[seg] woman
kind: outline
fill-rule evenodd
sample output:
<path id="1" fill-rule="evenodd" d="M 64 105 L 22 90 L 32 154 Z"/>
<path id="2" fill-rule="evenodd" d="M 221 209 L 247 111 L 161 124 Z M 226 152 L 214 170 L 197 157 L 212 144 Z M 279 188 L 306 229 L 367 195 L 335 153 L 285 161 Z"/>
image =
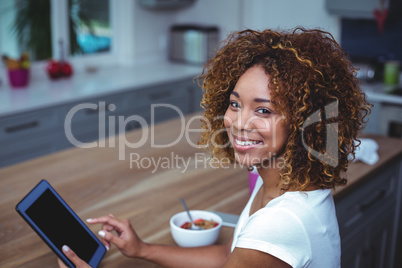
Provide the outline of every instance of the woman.
<path id="1" fill-rule="evenodd" d="M 231 34 L 213 59 L 207 63 L 201 76 L 205 92 L 202 103 L 205 110 L 204 132 L 200 143 L 207 146 L 219 159 L 227 158 L 249 167 L 256 166 L 260 176 L 248 203 L 242 212 L 232 240 L 226 245 L 216 245 L 198 248 L 183 248 L 145 243 L 140 240 L 127 220 L 119 220 L 111 215 L 90 220 L 89 222 L 103 224 L 100 234 L 106 246 L 116 245 L 122 253 L 129 257 L 137 257 L 170 267 L 340 267 L 340 241 L 338 227 L 331 190 L 336 186 L 346 184 L 346 179 L 342 177 L 347 169 L 349 156 L 354 156 L 358 132 L 363 128 L 365 117 L 370 113 L 370 107 L 360 89 L 351 63 L 330 34 L 317 30 L 296 29 L 292 32 L 279 32 L 268 30 L 260 32 L 248 30 Z M 70 249 L 63 251 L 78 267 L 87 267 Z M 110 232 L 117 231 L 117 236 Z"/>

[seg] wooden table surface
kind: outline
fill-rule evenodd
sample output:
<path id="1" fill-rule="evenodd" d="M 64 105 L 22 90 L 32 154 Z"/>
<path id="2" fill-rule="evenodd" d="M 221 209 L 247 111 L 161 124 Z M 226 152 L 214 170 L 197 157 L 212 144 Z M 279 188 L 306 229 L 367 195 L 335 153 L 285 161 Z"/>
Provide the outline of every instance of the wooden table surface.
<path id="1" fill-rule="evenodd" d="M 139 236 L 147 242 L 175 244 L 170 232 L 169 221 L 171 216 L 183 210 L 179 197 L 185 198 L 189 209 L 212 210 L 240 214 L 249 197 L 247 169 L 241 168 L 217 168 L 211 159 L 206 159 L 211 156 L 196 146 L 199 134 L 193 131 L 187 140 L 185 135 L 173 146 L 166 148 L 151 148 L 152 134 L 156 145 L 166 145 L 175 141 L 183 131 L 180 120 L 174 120 L 159 124 L 150 130 L 148 142 L 139 148 L 126 148 L 125 160 L 119 160 L 119 142 L 122 138 L 116 138 L 114 148 L 106 143 L 106 147 L 86 149 L 74 148 L 9 167 L 0 170 L 0 267 L 56 267 L 56 256 L 15 211 L 15 206 L 26 193 L 42 179 L 48 180 L 52 185 L 81 218 L 85 219 L 113 213 L 116 217 L 130 219 Z M 124 257 L 113 245 L 99 267 L 159 267 L 151 263 Z M 133 145 L 140 141 L 143 131 L 134 131 L 123 136 Z M 225 243 L 231 238 L 234 228 L 224 227 L 217 243 Z M 199 119 L 189 123 L 186 118 L 187 129 L 199 128 Z M 96 234 L 100 225 L 90 227 Z M 160 166 L 156 168 L 152 161 L 160 161 Z M 181 159 L 189 162 L 187 170 Z M 136 162 L 130 162 L 130 153 Z"/>
<path id="2" fill-rule="evenodd" d="M 249 197 L 247 170 L 241 167 L 219 168 L 206 152 L 195 146 L 200 134 L 193 130 L 189 136 L 185 136 L 184 126 L 188 129 L 199 129 L 199 120 L 191 121 L 192 116 L 188 116 L 183 126 L 180 120 L 167 121 L 149 129 L 147 142 L 138 148 L 129 148 L 123 145 L 125 152 L 118 146 L 125 141 L 133 145 L 139 142 L 144 132 L 139 130 L 128 133 L 109 141 L 101 148 L 99 142 L 97 147 L 89 149 L 74 148 L 9 167 L 0 170 L 0 267 L 56 267 L 56 257 L 51 251 L 15 211 L 15 206 L 26 193 L 42 179 L 47 179 L 82 219 L 90 218 L 113 213 L 116 217 L 130 219 L 139 236 L 147 242 L 170 244 L 175 244 L 170 233 L 169 220 L 172 215 L 183 210 L 179 198 L 184 197 L 190 209 L 212 210 L 240 214 Z M 368 175 L 396 157 L 401 157 L 402 145 L 400 140 L 376 137 L 380 144 L 380 162 L 372 167 L 362 163 L 351 164 L 349 177 L 350 185 L 356 185 Z M 122 256 L 113 246 L 99 267 L 159 267 L 151 263 Z M 231 238 L 234 228 L 223 227 L 218 243 L 225 243 Z M 156 145 L 176 144 L 165 148 L 154 148 L 151 135 Z M 349 187 L 344 187 L 334 194 L 340 196 Z M 100 226 L 89 226 L 96 233 Z M 154 165 L 159 161 L 159 166 Z"/>

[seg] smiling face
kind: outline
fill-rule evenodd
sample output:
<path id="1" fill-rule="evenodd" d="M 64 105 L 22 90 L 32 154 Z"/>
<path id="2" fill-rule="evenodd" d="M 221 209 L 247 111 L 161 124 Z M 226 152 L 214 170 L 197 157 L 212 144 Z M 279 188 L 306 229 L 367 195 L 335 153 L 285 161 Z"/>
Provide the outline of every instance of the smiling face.
<path id="1" fill-rule="evenodd" d="M 247 166 L 262 165 L 280 153 L 286 143 L 288 128 L 283 122 L 284 117 L 276 110 L 271 102 L 269 84 L 269 77 L 265 72 L 263 68 L 259 66 L 253 66 L 246 71 L 238 80 L 233 91 L 230 96 L 230 104 L 225 114 L 225 118 L 224 122 L 230 141 L 234 148 L 236 161 Z"/>

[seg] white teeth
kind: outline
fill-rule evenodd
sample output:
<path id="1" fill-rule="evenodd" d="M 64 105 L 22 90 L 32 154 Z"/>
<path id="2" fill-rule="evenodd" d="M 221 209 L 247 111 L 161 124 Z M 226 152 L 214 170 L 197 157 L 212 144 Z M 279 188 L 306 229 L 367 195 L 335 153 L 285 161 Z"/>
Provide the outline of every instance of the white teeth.
<path id="1" fill-rule="evenodd" d="M 259 141 L 242 141 L 235 139 L 236 144 L 243 146 L 255 145 L 259 143 Z"/>

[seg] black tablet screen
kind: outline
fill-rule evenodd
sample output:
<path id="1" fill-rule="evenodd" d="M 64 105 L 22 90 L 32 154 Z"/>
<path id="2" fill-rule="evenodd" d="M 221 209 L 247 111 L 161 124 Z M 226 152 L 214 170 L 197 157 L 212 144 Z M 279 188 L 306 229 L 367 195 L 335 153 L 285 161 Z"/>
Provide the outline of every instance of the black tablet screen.
<path id="1" fill-rule="evenodd" d="M 89 262 L 99 245 L 94 240 L 75 218 L 54 195 L 48 188 L 26 211 L 27 214 L 49 239 L 54 243 L 57 248 L 61 250 L 63 245 L 67 245 L 82 259 L 87 262 Z"/>

